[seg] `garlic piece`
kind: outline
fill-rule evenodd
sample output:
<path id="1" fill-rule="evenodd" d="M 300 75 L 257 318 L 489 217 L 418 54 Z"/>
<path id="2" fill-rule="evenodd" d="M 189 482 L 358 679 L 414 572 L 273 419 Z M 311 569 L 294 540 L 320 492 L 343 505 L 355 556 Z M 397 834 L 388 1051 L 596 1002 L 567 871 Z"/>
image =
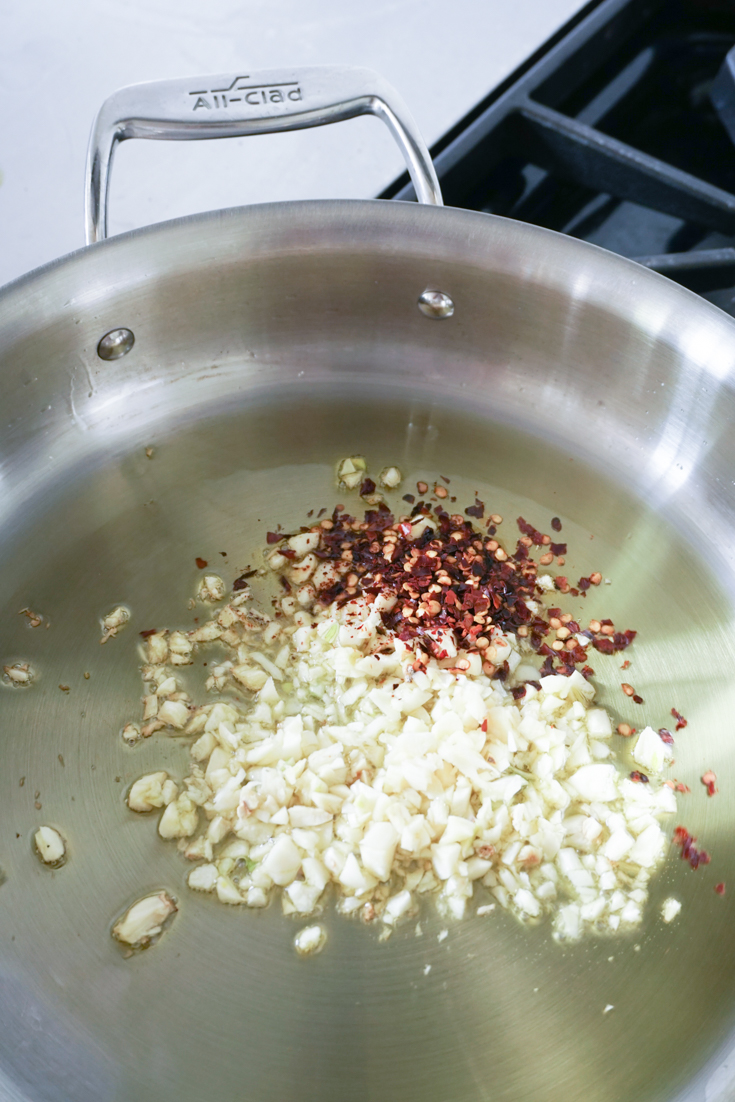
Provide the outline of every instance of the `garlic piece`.
<path id="1" fill-rule="evenodd" d="M 682 905 L 680 901 L 673 897 L 669 897 L 662 902 L 661 911 L 662 918 L 665 923 L 669 923 L 677 916 L 681 909 Z"/>
<path id="2" fill-rule="evenodd" d="M 401 470 L 394 466 L 390 466 L 383 469 L 379 476 L 380 483 L 386 488 L 391 489 L 395 489 L 401 484 L 402 478 Z"/>
<path id="3" fill-rule="evenodd" d="M 37 853 L 44 864 L 58 866 L 62 864 L 66 855 L 66 847 L 63 839 L 59 832 L 50 826 L 43 826 L 35 833 L 34 840 Z"/>
<path id="4" fill-rule="evenodd" d="M 34 680 L 35 672 L 28 662 L 17 662 L 11 665 L 2 666 L 5 677 L 10 684 L 14 686 L 27 686 Z"/>
<path id="5" fill-rule="evenodd" d="M 367 472 L 367 463 L 363 456 L 355 455 L 344 459 L 339 463 L 337 471 L 338 483 L 348 489 L 354 489 L 361 483 Z"/>
<path id="6" fill-rule="evenodd" d="M 151 944 L 152 939 L 160 935 L 167 919 L 178 910 L 172 897 L 163 891 L 142 898 L 134 903 L 116 923 L 112 930 L 112 936 L 121 942 L 134 948 L 144 948 Z"/>
<path id="7" fill-rule="evenodd" d="M 219 874 L 215 865 L 210 863 L 198 866 L 190 872 L 187 882 L 189 887 L 194 890 L 205 892 L 213 892 L 217 884 Z"/>
<path id="8" fill-rule="evenodd" d="M 118 632 L 130 619 L 131 614 L 128 609 L 121 605 L 116 607 L 102 619 L 101 623 L 103 631 L 102 637 L 100 641 L 102 645 L 109 639 L 115 636 Z"/>
<path id="9" fill-rule="evenodd" d="M 131 746 L 142 738 L 142 734 L 140 728 L 137 724 L 131 722 L 125 725 L 122 731 L 122 738 Z"/>
<path id="10" fill-rule="evenodd" d="M 197 807 L 185 792 L 175 800 L 168 804 L 160 820 L 158 830 L 161 837 L 165 839 L 182 838 L 189 837 L 195 833 L 198 823 L 198 814 Z"/>
<path id="11" fill-rule="evenodd" d="M 161 771 L 145 775 L 137 780 L 132 786 L 128 795 L 127 803 L 131 810 L 141 813 L 149 812 L 171 802 L 177 795 L 176 785 L 170 780 L 167 772 Z"/>
<path id="12" fill-rule="evenodd" d="M 223 601 L 226 591 L 226 587 L 222 578 L 214 574 L 206 574 L 201 579 L 197 587 L 197 597 L 200 601 L 212 603 Z"/>
<path id="13" fill-rule="evenodd" d="M 314 955 L 322 950 L 326 941 L 326 932 L 322 926 L 318 925 L 314 925 L 301 929 L 294 939 L 294 946 L 297 953 L 301 956 Z"/>

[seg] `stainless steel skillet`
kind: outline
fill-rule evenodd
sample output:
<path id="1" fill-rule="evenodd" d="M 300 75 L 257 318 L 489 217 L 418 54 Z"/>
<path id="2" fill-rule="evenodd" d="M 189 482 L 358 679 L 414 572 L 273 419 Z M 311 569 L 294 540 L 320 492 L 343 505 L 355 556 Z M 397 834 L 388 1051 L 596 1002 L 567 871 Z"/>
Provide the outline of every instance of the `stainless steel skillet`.
<path id="1" fill-rule="evenodd" d="M 703 1100 L 721 1102 L 734 1096 L 733 678 L 735 328 L 727 316 L 666 280 L 594 247 L 507 220 L 426 205 L 330 201 L 254 207 L 188 218 L 99 243 L 27 276 L 0 293 L 0 597 L 3 663 L 28 658 L 40 673 L 31 689 L 1 692 L 4 798 L 0 821 L 0 1059 L 2 1096 L 11 1099 L 373 1100 Z M 353 450 L 367 455 L 375 468 L 394 461 L 413 479 L 445 474 L 460 502 L 475 492 L 505 516 L 510 539 L 519 513 L 539 524 L 560 515 L 572 570 L 600 569 L 610 581 L 582 609 L 638 629 L 632 668 L 646 720 L 661 726 L 674 705 L 690 720 L 678 739 L 675 773 L 694 790 L 680 802 L 680 818 L 712 853 L 712 865 L 694 874 L 672 854 L 655 887 L 644 926 L 635 938 L 597 939 L 565 947 L 503 915 L 446 926 L 427 909 L 419 938 L 411 924 L 381 945 L 376 932 L 327 914 L 330 940 L 322 956 L 303 962 L 290 949 L 296 926 L 274 908 L 258 915 L 186 893 L 182 859 L 156 837 L 155 820 L 134 818 L 122 803 L 125 786 L 154 765 L 180 772 L 188 751 L 177 739 L 160 739 L 131 751 L 118 736 L 139 697 L 135 633 L 158 623 L 187 625 L 198 555 L 229 577 L 254 560 L 266 529 L 334 501 L 333 463 Z M 109 935 L 111 921 L 138 895 L 164 885 L 181 900 L 173 930 L 151 951 L 125 961 Z M 42 821 L 57 825 L 69 840 L 70 862 L 56 873 L 42 868 L 31 852 L 31 834 Z M 134 610 L 129 630 L 100 648 L 98 617 L 121 600 Z M 604 702 L 623 718 L 618 665 L 600 660 L 596 673 Z M 134 346 L 116 360 L 98 354 L 101 337 L 122 327 L 134 333 Z M 416 305 L 427 288 L 452 299 L 454 315 L 429 319 Z M 295 77 L 306 110 L 313 78 L 307 71 L 246 78 L 282 88 Z M 661 900 L 671 893 L 684 902 L 679 922 L 667 927 L 657 918 Z M 707 767 L 717 771 L 720 795 L 709 800 L 697 779 Z M 51 627 L 32 629 L 20 608 L 43 612 Z M 329 102 L 370 98 L 371 89 L 352 87 Z M 222 89 L 235 74 L 183 90 Z M 315 92 L 315 121 L 324 121 L 326 101 Z"/>

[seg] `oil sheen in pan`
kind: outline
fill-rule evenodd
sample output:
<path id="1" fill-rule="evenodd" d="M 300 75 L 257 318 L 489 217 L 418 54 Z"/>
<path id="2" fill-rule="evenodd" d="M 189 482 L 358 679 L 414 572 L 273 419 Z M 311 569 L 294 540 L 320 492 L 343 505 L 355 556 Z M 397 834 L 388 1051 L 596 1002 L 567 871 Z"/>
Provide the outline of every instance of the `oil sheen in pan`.
<path id="1" fill-rule="evenodd" d="M 57 1067 L 58 1098 L 129 1098 L 281 1101 L 297 1093 L 304 1102 L 385 1099 L 599 1102 L 670 1098 L 721 1040 L 731 1020 L 735 957 L 728 898 L 715 895 L 715 882 L 735 883 L 732 829 L 725 816 L 733 777 L 729 739 L 733 715 L 730 607 L 715 579 L 670 525 L 576 457 L 464 413 L 398 400 L 392 403 L 265 404 L 168 433 L 162 425 L 114 461 L 100 463 L 67 484 L 38 520 L 32 508 L 4 548 L 0 584 L 4 657 L 27 656 L 41 673 L 31 690 L 3 691 L 3 764 L 7 785 L 0 829 L 2 973 L 8 997 L 0 1001 L 0 1064 L 31 1098 L 41 1097 L 49 1065 Z M 367 456 L 372 473 L 393 462 L 406 474 L 397 499 L 419 479 L 447 475 L 459 507 L 479 498 L 505 518 L 500 535 L 515 543 L 517 515 L 547 530 L 551 516 L 561 516 L 570 578 L 599 569 L 610 582 L 568 607 L 638 630 L 630 670 L 621 675 L 619 657 L 594 656 L 601 701 L 621 720 L 632 714 L 619 682 L 631 681 L 646 700 L 634 717 L 663 726 L 675 705 L 690 721 L 677 738 L 675 775 L 691 784 L 692 795 L 680 797 L 678 817 L 712 854 L 712 865 L 693 874 L 673 851 L 653 887 L 645 923 L 634 937 L 588 940 L 566 947 L 553 943 L 548 925 L 527 929 L 503 912 L 450 925 L 427 908 L 418 938 L 412 922 L 380 945 L 377 932 L 327 912 L 328 947 L 314 960 L 299 960 L 291 946 L 298 925 L 275 906 L 263 913 L 222 906 L 185 889 L 186 862 L 156 835 L 155 820 L 132 816 L 122 803 L 126 785 L 152 767 L 181 772 L 188 753 L 182 740 L 161 738 L 130 750 L 117 734 L 140 698 L 136 633 L 152 626 L 189 624 L 199 555 L 230 582 L 238 570 L 256 562 L 267 528 L 307 523 L 306 510 L 358 501 L 334 488 L 334 463 L 354 451 Z M 172 931 L 151 951 L 124 960 L 109 935 L 110 924 L 136 897 L 165 886 L 181 903 Z M 51 875 L 32 859 L 27 839 L 42 820 L 62 826 L 75 858 Z M 122 600 L 134 611 L 130 626 L 100 648 L 98 616 Z M 670 927 L 657 917 L 661 901 L 672 893 L 683 901 L 682 913 Z M 707 767 L 716 770 L 721 795 L 709 801 L 697 779 Z M 17 611 L 29 605 L 49 618 L 51 628 L 33 630 Z"/>

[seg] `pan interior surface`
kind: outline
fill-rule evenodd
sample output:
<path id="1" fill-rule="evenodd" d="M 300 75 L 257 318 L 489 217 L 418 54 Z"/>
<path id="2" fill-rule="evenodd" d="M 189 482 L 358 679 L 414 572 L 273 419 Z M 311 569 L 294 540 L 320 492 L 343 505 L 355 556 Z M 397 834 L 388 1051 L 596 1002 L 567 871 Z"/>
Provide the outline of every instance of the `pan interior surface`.
<path id="1" fill-rule="evenodd" d="M 174 1099 L 329 1102 L 383 1099 L 430 1102 L 614 1102 L 671 1099 L 690 1082 L 733 1027 L 735 843 L 731 820 L 735 651 L 730 580 L 718 575 L 695 516 L 688 526 L 608 475 L 594 458 L 474 411 L 467 396 L 453 402 L 364 386 L 355 381 L 299 395 L 274 387 L 213 416 L 149 425 L 106 459 L 100 451 L 43 498 L 13 512 L 0 551 L 2 662 L 28 659 L 40 674 L 31 688 L 2 690 L 5 802 L 0 829 L 2 976 L 0 1055 L 7 1097 L 39 1100 Z M 620 656 L 594 658 L 599 699 L 619 721 L 668 727 L 673 706 L 690 721 L 677 738 L 675 775 L 693 790 L 679 799 L 678 818 L 712 854 L 712 865 L 692 873 L 673 846 L 653 885 L 643 924 L 634 934 L 556 945 L 548 923 L 525 927 L 499 909 L 486 918 L 473 915 L 477 905 L 493 901 L 478 888 L 465 921 L 447 922 L 424 901 L 418 937 L 414 919 L 381 943 L 378 930 L 337 915 L 329 896 L 322 918 L 329 936 L 322 954 L 303 961 L 293 952 L 293 936 L 306 922 L 283 916 L 277 901 L 263 912 L 227 906 L 185 888 L 186 860 L 156 835 L 156 817 L 132 815 L 124 804 L 125 791 L 138 776 L 157 767 L 181 777 L 188 757 L 186 740 L 158 735 L 134 749 L 122 744 L 120 727 L 140 714 L 138 631 L 166 625 L 188 628 L 200 612 L 186 608 L 200 574 L 196 556 L 231 583 L 243 568 L 260 565 L 266 530 L 309 523 L 308 510 L 360 504 L 335 485 L 336 461 L 354 452 L 366 455 L 372 474 L 395 462 L 405 482 L 390 500 L 401 511 L 401 494 L 445 475 L 460 512 L 477 497 L 505 518 L 499 536 L 515 547 L 518 515 L 547 531 L 551 516 L 561 517 L 570 580 L 599 569 L 610 582 L 565 605 L 584 619 L 607 617 L 639 632 L 624 675 Z M 111 924 L 134 899 L 165 887 L 180 903 L 172 929 L 150 950 L 125 959 L 110 935 Z M 42 867 L 32 852 L 32 834 L 42 822 L 57 827 L 69 841 L 69 862 L 56 872 Z M 99 618 L 121 601 L 132 610 L 131 624 L 101 648 Z M 680 917 L 669 926 L 660 921 L 661 902 L 671 894 L 683 902 Z M 721 795 L 709 800 L 698 779 L 707 768 L 716 771 Z M 632 681 L 646 703 L 634 707 L 619 689 L 621 681 Z M 22 608 L 40 611 L 51 627 L 30 628 Z M 184 684 L 200 684 L 197 667 L 181 671 Z M 713 890 L 720 880 L 733 890 L 721 898 Z"/>

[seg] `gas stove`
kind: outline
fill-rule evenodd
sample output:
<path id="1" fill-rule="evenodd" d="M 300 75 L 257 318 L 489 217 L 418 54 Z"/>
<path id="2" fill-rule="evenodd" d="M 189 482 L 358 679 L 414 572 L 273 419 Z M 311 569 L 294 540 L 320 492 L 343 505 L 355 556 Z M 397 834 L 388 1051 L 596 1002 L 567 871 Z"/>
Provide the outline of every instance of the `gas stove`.
<path id="1" fill-rule="evenodd" d="M 431 149 L 446 205 L 503 215 L 569 234 L 634 259 L 692 289 L 735 317 L 735 51 L 735 3 L 731 0 L 593 0 Z M 415 197 L 407 176 L 397 179 L 380 197 L 406 199 Z"/>

